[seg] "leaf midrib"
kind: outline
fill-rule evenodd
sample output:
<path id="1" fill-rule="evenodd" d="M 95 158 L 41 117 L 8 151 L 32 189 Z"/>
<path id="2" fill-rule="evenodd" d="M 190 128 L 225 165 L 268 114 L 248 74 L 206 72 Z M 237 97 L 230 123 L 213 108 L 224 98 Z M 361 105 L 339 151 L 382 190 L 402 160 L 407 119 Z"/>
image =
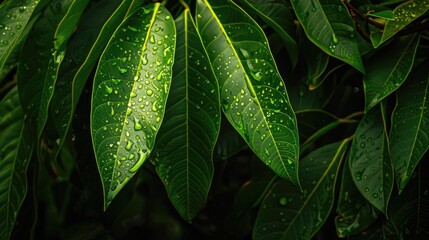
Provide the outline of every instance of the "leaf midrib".
<path id="1" fill-rule="evenodd" d="M 249 91 L 251 91 L 251 95 L 256 96 L 257 96 L 252 84 L 244 67 L 231 40 L 227 34 L 221 23 L 219 19 L 213 10 L 211 6 L 207 1 L 208 0 L 203 0 L 205 3 L 212 16 L 212 17 L 217 23 L 219 27 L 225 38 L 232 50 L 234 55 L 238 61 L 238 63 L 244 74 L 247 84 Z M 293 182 L 293 179 L 288 172 L 284 162 L 283 157 L 280 153 L 277 144 L 273 144 L 275 147 L 277 153 L 281 160 L 281 164 L 289 179 Z M 264 123 L 265 123 L 267 127 L 269 124 L 266 119 L 265 113 L 263 111 L 261 107 L 261 105 L 258 98 L 254 97 L 255 100 L 258 106 L 262 116 Z M 272 142 L 276 142 L 272 135 L 271 129 L 267 128 L 270 133 L 270 138 L 274 141 Z M 232 1 L 231 4 L 235 4 Z M 299 185 L 299 181 L 298 179 L 298 183 Z"/>

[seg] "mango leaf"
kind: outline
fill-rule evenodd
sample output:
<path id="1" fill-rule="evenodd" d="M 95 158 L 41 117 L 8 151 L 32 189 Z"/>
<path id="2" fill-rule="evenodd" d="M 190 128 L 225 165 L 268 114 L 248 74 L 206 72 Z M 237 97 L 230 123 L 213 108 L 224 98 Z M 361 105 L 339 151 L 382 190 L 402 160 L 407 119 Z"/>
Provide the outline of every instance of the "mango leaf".
<path id="1" fill-rule="evenodd" d="M 9 239 L 21 206 L 27 191 L 27 183 L 26 174 L 27 168 L 32 152 L 32 145 L 27 142 L 29 138 L 23 136 L 31 134 L 31 127 L 24 124 L 24 112 L 20 105 L 17 88 L 13 88 L 3 99 L 0 103 L 0 182 L 0 214 L 3 218 L 0 222 L 0 239 Z"/>
<path id="2" fill-rule="evenodd" d="M 372 56 L 366 64 L 367 74 L 364 80 L 364 86 L 366 106 L 366 112 L 376 105 L 383 99 L 399 88 L 399 87 L 405 80 L 410 72 L 413 65 L 415 56 L 419 43 L 420 35 L 416 34 L 408 37 L 404 37 L 381 50 Z M 383 58 L 383 62 L 379 60 Z"/>
<path id="3" fill-rule="evenodd" d="M 22 39 L 25 35 L 25 31 L 27 24 L 31 25 L 30 18 L 40 1 L 38 0 L 31 0 L 24 2 L 13 1 L 9 0 L 4 2 L 0 7 L 0 35 L 2 36 L 0 40 L 0 68 L 3 72 L 4 67 L 7 67 L 7 61 L 11 54 L 14 50 L 18 42 L 22 41 Z"/>
<path id="4" fill-rule="evenodd" d="M 359 51 L 356 39 L 356 34 L 353 20 L 350 16 L 348 10 L 340 0 L 303 0 L 299 1 L 293 0 L 291 2 L 296 15 L 302 26 L 307 36 L 312 42 L 329 55 L 334 57 L 347 63 L 363 73 L 365 72 Z"/>
<path id="5" fill-rule="evenodd" d="M 296 119 L 288 98 L 284 83 L 278 71 L 267 42 L 266 36 L 256 22 L 234 3 L 230 1 L 216 1 L 216 5 L 211 5 L 207 0 L 198 0 L 196 9 L 197 19 L 197 25 L 219 83 L 222 108 L 227 118 L 248 144 L 258 157 L 280 176 L 299 186 L 298 171 L 298 165 L 299 143 Z"/>
<path id="6" fill-rule="evenodd" d="M 92 96 L 91 129 L 94 150 L 104 192 L 104 208 L 106 209 L 112 200 L 142 165 L 152 151 L 157 133 L 163 119 L 165 106 L 170 87 L 171 75 L 175 49 L 176 33 L 174 22 L 168 10 L 157 2 L 136 10 L 118 27 L 110 40 L 101 57 L 95 76 Z"/>
<path id="7" fill-rule="evenodd" d="M 429 147 L 429 98 L 428 94 L 429 90 L 429 72 L 427 69 L 429 62 L 425 61 L 415 70 L 411 74 L 402 86 L 397 92 L 397 103 L 392 116 L 392 126 L 389 141 L 390 139 L 392 161 L 395 171 L 396 182 L 400 191 L 403 189 L 409 180 L 415 168 Z"/>
<path id="8" fill-rule="evenodd" d="M 88 1 L 74 1 L 70 0 L 64 1 L 58 0 L 50 3 L 43 13 L 41 18 L 36 21 L 33 28 L 30 32 L 28 37 L 21 50 L 20 63 L 17 75 L 18 87 L 21 103 L 31 122 L 35 125 L 36 131 L 36 141 L 38 141 L 47 119 L 49 103 L 52 97 L 55 81 L 56 81 L 59 67 L 64 57 L 65 51 L 65 45 L 86 5 Z M 34 54 L 34 49 L 38 49 L 38 54 Z M 70 16 L 76 16 L 69 20 Z"/>
<path id="9" fill-rule="evenodd" d="M 296 30 L 292 15 L 285 2 L 281 0 L 243 0 L 242 2 L 250 9 L 254 11 L 259 17 L 277 32 L 284 42 L 285 47 L 293 68 L 296 66 L 298 59 L 298 47 L 296 42 L 294 38 Z"/>
<path id="10" fill-rule="evenodd" d="M 361 232 L 371 225 L 378 217 L 377 211 L 361 194 L 354 184 L 350 171 L 348 161 L 345 161 L 343 169 L 340 192 L 337 205 L 336 211 L 339 215 L 335 219 L 336 230 L 339 237 L 347 237 Z"/>
<path id="11" fill-rule="evenodd" d="M 411 1 L 407 1 L 397 6 L 393 11 L 394 19 L 392 20 L 388 20 L 385 25 L 384 29 L 382 33 L 377 32 L 371 33 L 371 41 L 374 47 L 376 48 L 399 32 L 405 27 L 429 10 L 429 5 L 426 0 L 415 0 Z"/>
<path id="12" fill-rule="evenodd" d="M 306 38 L 304 38 L 300 44 L 300 49 L 302 49 L 303 57 L 305 59 L 307 68 L 305 79 L 305 82 L 308 86 L 311 91 L 315 89 L 322 84 L 322 79 L 323 81 L 322 75 L 328 67 L 329 60 L 329 56 L 322 51 Z"/>
<path id="13" fill-rule="evenodd" d="M 220 125 L 220 112 L 219 89 L 204 48 L 189 10 L 185 10 L 176 20 L 177 38 L 176 60 L 173 69 L 173 77 L 170 96 L 167 102 L 165 118 L 169 120 L 163 124 L 159 131 L 156 145 L 154 150 L 156 171 L 166 187 L 169 198 L 181 216 L 187 221 L 191 221 L 204 206 L 206 202 L 214 171 L 212 159 L 213 150 L 218 136 Z"/>
<path id="14" fill-rule="evenodd" d="M 349 161 L 350 170 L 356 186 L 364 197 L 374 206 L 386 215 L 389 200 L 393 187 L 393 169 L 389 154 L 389 149 L 385 123 L 379 106 L 366 113 L 358 126 L 351 146 Z"/>
<path id="15" fill-rule="evenodd" d="M 45 128 L 49 128 L 49 139 L 57 140 L 50 143 L 56 151 L 54 155 L 58 155 L 60 149 L 63 144 L 71 124 L 73 114 L 75 110 L 81 93 L 89 76 L 106 44 L 116 28 L 122 21 L 128 8 L 132 0 L 128 0 L 120 2 L 113 0 L 100 2 L 83 15 L 81 24 L 77 28 L 77 32 L 70 40 L 67 47 L 69 49 L 75 49 L 75 51 L 66 52 L 63 62 L 60 67 L 55 87 L 54 94 L 50 103 L 50 114 L 49 118 L 53 122 L 53 126 L 48 124 Z"/>
<path id="16" fill-rule="evenodd" d="M 301 160 L 300 173 L 303 191 L 302 192 L 297 189 L 288 182 L 282 180 L 276 183 L 271 189 L 263 201 L 255 222 L 253 234 L 253 239 L 310 239 L 321 227 L 326 220 L 331 211 L 334 200 L 334 194 L 336 179 L 340 164 L 344 156 L 350 138 L 342 141 L 324 146 L 314 151 Z"/>
<path id="17" fill-rule="evenodd" d="M 397 232 L 398 236 L 402 239 L 429 239 L 429 176 L 426 171 L 428 165 L 426 163 L 426 169 L 421 166 L 416 169 L 416 174 L 410 181 L 410 182 L 400 195 L 395 196 L 391 201 L 389 209 L 389 214 L 391 217 L 391 221 Z"/>
<path id="18" fill-rule="evenodd" d="M 370 16 L 380 18 L 388 20 L 394 20 L 394 14 L 392 10 L 381 10 L 383 11 L 369 12 L 365 15 Z"/>

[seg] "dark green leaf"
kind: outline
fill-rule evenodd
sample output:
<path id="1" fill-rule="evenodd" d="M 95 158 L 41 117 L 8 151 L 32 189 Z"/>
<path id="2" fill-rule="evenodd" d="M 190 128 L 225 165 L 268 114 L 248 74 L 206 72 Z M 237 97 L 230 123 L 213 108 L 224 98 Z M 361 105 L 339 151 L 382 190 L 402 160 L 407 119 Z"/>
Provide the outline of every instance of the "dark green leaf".
<path id="1" fill-rule="evenodd" d="M 383 221 L 379 221 L 381 222 L 377 222 L 364 231 L 358 234 L 350 236 L 348 239 L 351 240 L 399 240 L 399 239 L 393 227 L 390 223 Z"/>
<path id="2" fill-rule="evenodd" d="M 298 60 L 298 47 L 296 42 L 294 38 L 296 30 L 292 15 L 285 2 L 281 0 L 244 0 L 243 3 L 247 5 L 251 9 L 255 12 L 271 27 L 277 32 L 284 41 L 284 45 L 286 49 L 292 64 L 292 67 L 295 68 Z"/>
<path id="3" fill-rule="evenodd" d="M 170 86 L 172 66 L 175 52 L 176 32 L 174 22 L 168 10 L 158 3 L 136 10 L 117 28 L 102 55 L 95 75 L 92 98 L 91 127 L 93 144 L 98 167 L 104 190 L 104 207 L 106 208 L 122 188 L 142 165 L 152 151 L 157 133 L 164 116 L 164 110 Z"/>
<path id="4" fill-rule="evenodd" d="M 63 143 L 71 124 L 73 114 L 77 105 L 80 95 L 87 80 L 95 64 L 113 32 L 123 19 L 130 4 L 131 0 L 124 1 L 118 6 L 119 2 L 115 0 L 110 1 L 103 1 L 99 3 L 82 16 L 82 22 L 77 28 L 77 32 L 70 40 L 67 48 L 74 50 L 66 52 L 63 62 L 59 70 L 59 77 L 56 83 L 55 89 L 50 106 L 50 115 L 55 126 L 48 125 L 47 128 L 51 127 L 49 136 L 51 140 L 58 140 L 51 143 L 57 151 L 57 155 Z"/>
<path id="5" fill-rule="evenodd" d="M 171 90 L 167 103 L 165 115 L 166 122 L 160 128 L 154 153 L 156 157 L 155 162 L 157 172 L 164 184 L 171 201 L 181 216 L 187 221 L 191 221 L 204 206 L 206 202 L 214 171 L 212 159 L 213 150 L 218 136 L 220 125 L 220 106 L 218 85 L 190 12 L 187 8 L 176 20 L 177 34 L 177 45 Z"/>
<path id="6" fill-rule="evenodd" d="M 427 171 L 427 163 L 425 168 L 421 167 L 416 170 L 416 174 L 401 194 L 392 199 L 389 209 L 389 215 L 398 235 L 402 239 L 429 239 L 429 176 L 426 171 Z"/>
<path id="7" fill-rule="evenodd" d="M 371 12 L 367 13 L 367 16 L 370 16 L 384 19 L 389 20 L 394 20 L 394 14 L 392 10 L 381 10 L 383 11 Z"/>
<path id="8" fill-rule="evenodd" d="M 305 38 L 300 45 L 300 49 L 302 49 L 302 55 L 306 62 L 307 69 L 306 73 L 305 82 L 308 86 L 311 91 L 315 89 L 322 84 L 323 79 L 322 75 L 325 71 L 328 65 L 329 61 L 329 55 L 326 54 L 318 48 L 311 42 Z"/>
<path id="9" fill-rule="evenodd" d="M 36 129 L 36 142 L 39 139 L 47 119 L 48 111 L 48 107 L 53 93 L 55 81 L 56 81 L 59 67 L 64 57 L 65 51 L 65 44 L 71 33 L 68 28 L 77 24 L 78 19 L 82 13 L 88 1 L 74 1 L 70 0 L 64 1 L 58 0 L 53 2 L 46 8 L 41 17 L 36 22 L 21 50 L 21 54 L 20 59 L 22 59 L 18 71 L 18 88 L 22 106 Z M 78 18 L 70 21 L 62 21 L 71 17 L 69 16 L 75 16 Z M 35 54 L 34 49 L 38 49 L 38 54 Z M 66 29 L 62 26 L 66 23 Z"/>
<path id="10" fill-rule="evenodd" d="M 335 219 L 335 223 L 338 236 L 342 237 L 346 237 L 363 231 L 375 221 L 378 217 L 376 209 L 364 198 L 356 187 L 351 176 L 348 161 L 345 161 L 343 169 L 341 185 L 337 208 L 336 210 L 339 215 Z"/>
<path id="11" fill-rule="evenodd" d="M 340 0 L 302 0 L 298 1 L 294 0 L 291 2 L 295 12 L 308 38 L 326 53 L 347 63 L 363 73 L 365 72 L 360 55 L 356 39 L 356 35 L 353 21 L 347 9 Z"/>
<path id="12" fill-rule="evenodd" d="M 253 234 L 254 239 L 310 239 L 320 228 L 326 220 L 332 208 L 334 200 L 334 193 L 338 170 L 350 140 L 349 138 L 340 142 L 324 146 L 316 150 L 301 160 L 300 173 L 303 191 L 301 192 L 289 183 L 283 180 L 277 182 L 269 192 L 262 204 L 255 223 Z"/>
<path id="13" fill-rule="evenodd" d="M 31 0 L 24 2 L 26 3 L 11 0 L 3 2 L 0 8 L 0 35 L 2 36 L 0 40 L 0 70 L 7 66 L 7 61 L 14 49 L 18 42 L 22 41 L 22 39 L 25 35 L 25 31 L 27 24 L 31 23 L 30 18 L 36 8 L 37 4 L 39 4 L 39 0 Z"/>
<path id="14" fill-rule="evenodd" d="M 227 118 L 246 141 L 255 154 L 280 176 L 292 181 L 295 185 L 299 185 L 298 176 L 298 164 L 299 144 L 296 120 L 293 110 L 290 104 L 284 83 L 279 74 L 262 29 L 240 8 L 235 3 L 228 1 L 216 1 L 216 5 L 212 5 L 206 1 L 200 0 L 197 3 L 197 25 L 219 83 L 222 108 Z"/>
<path id="15" fill-rule="evenodd" d="M 367 74 L 364 80 L 365 97 L 366 105 L 366 111 L 377 105 L 380 101 L 396 90 L 405 80 L 410 72 L 413 65 L 415 56 L 419 42 L 420 36 L 416 34 L 409 37 L 405 37 L 381 50 L 370 58 L 366 65 Z"/>
<path id="16" fill-rule="evenodd" d="M 13 88 L 0 103 L 0 182 L 0 216 L 2 216 L 0 223 L 0 239 L 9 239 L 11 233 L 20 209 L 22 203 L 27 192 L 27 186 L 26 171 L 32 152 L 32 146 L 28 141 L 29 138 L 23 136 L 31 134 L 31 130 L 28 125 L 24 125 L 24 113 L 20 105 L 17 89 Z"/>
<path id="17" fill-rule="evenodd" d="M 390 136 L 390 140 L 392 161 L 395 171 L 396 181 L 400 190 L 404 188 L 411 176 L 415 168 L 429 147 L 429 138 L 428 134 L 429 130 L 429 71 L 427 69 L 429 62 L 425 61 L 415 70 L 411 74 L 400 89 L 397 92 L 397 104 L 393 113 L 392 120 L 392 126 Z"/>
<path id="18" fill-rule="evenodd" d="M 351 174 L 356 186 L 364 197 L 374 206 L 383 213 L 387 215 L 387 208 L 389 200 L 393 187 L 394 182 L 393 177 L 393 169 L 389 154 L 389 149 L 385 124 L 384 120 L 379 107 L 373 109 L 365 115 L 359 124 L 354 137 L 351 147 L 349 162 Z"/>
<path id="19" fill-rule="evenodd" d="M 426 0 L 415 0 L 411 1 L 407 1 L 403 3 L 396 7 L 393 11 L 394 19 L 392 20 L 388 20 L 386 23 L 382 34 L 376 32 L 373 34 L 371 34 L 371 40 L 374 47 L 377 47 L 392 37 L 409 24 L 425 13 L 429 9 L 429 5 Z"/>

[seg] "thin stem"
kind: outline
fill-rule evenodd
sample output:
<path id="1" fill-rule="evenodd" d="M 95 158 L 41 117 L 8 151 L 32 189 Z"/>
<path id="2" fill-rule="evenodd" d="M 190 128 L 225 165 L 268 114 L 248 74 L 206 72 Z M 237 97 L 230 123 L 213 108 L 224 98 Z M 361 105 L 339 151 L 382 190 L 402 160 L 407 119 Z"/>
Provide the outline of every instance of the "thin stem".
<path id="1" fill-rule="evenodd" d="M 180 0 L 180 2 L 185 8 L 186 9 L 190 10 L 188 9 L 190 9 L 188 5 L 184 0 Z"/>
<path id="2" fill-rule="evenodd" d="M 383 29 L 384 29 L 384 24 L 377 22 L 363 14 L 357 10 L 354 6 L 350 4 L 348 0 L 345 0 L 343 1 L 351 13 L 352 12 L 356 14 L 356 16 L 357 16 L 366 22 L 372 25 L 373 25 L 378 28 Z"/>

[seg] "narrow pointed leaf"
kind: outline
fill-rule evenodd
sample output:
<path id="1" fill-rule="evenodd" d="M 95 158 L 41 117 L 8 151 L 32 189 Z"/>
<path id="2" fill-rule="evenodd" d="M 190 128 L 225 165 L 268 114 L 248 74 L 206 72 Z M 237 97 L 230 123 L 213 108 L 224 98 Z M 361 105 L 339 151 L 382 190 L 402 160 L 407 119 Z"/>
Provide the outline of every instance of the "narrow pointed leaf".
<path id="1" fill-rule="evenodd" d="M 41 0 L 32 0 L 24 2 L 10 0 L 4 2 L 0 7 L 0 37 L 1 35 L 0 44 L 0 70 L 7 66 L 7 61 L 10 55 L 13 51 L 16 44 L 23 40 L 21 39 L 25 34 L 26 25 L 30 22 L 30 18 L 40 1 Z"/>
<path id="2" fill-rule="evenodd" d="M 4 98 L 0 103 L 0 180 L 0 216 L 2 216 L 0 223 L 0 239 L 9 239 L 22 203 L 23 203 L 27 190 L 26 170 L 32 153 L 32 145 L 27 142 L 29 138 L 23 136 L 31 134 L 28 125 L 24 125 L 24 113 L 20 105 L 17 91 L 14 87 Z"/>
<path id="3" fill-rule="evenodd" d="M 345 161 L 343 169 L 340 192 L 337 205 L 336 211 L 339 215 L 335 219 L 336 230 L 339 237 L 347 237 L 354 234 L 360 233 L 373 223 L 378 217 L 377 211 L 361 194 L 355 185 L 350 172 L 348 161 Z"/>
<path id="4" fill-rule="evenodd" d="M 412 22 L 421 16 L 429 10 L 429 3 L 425 0 L 414 0 L 412 1 L 407 1 L 403 3 L 396 7 L 393 11 L 394 19 L 392 20 L 388 20 L 386 23 L 382 34 L 375 33 L 375 35 L 382 35 L 377 37 L 371 34 L 371 40 L 374 47 L 377 47 L 392 37 Z"/>
<path id="5" fill-rule="evenodd" d="M 365 72 L 363 64 L 360 55 L 356 38 L 356 34 L 353 20 L 350 16 L 348 10 L 340 0 L 303 0 L 299 1 L 293 0 L 291 2 L 296 15 L 302 26 L 308 38 L 327 54 L 347 63 L 363 73 Z"/>
<path id="6" fill-rule="evenodd" d="M 65 44 L 71 33 L 69 28 L 73 29 L 76 24 L 88 1 L 74 1 L 70 0 L 64 1 L 58 0 L 50 3 L 43 13 L 41 18 L 35 22 L 35 24 L 22 48 L 20 58 L 22 59 L 18 71 L 18 88 L 21 102 L 25 111 L 29 117 L 29 121 L 32 121 L 36 128 L 36 142 L 39 139 L 47 119 L 49 102 L 51 100 L 59 67 L 63 59 L 65 52 Z M 66 20 L 72 15 L 77 16 L 71 21 Z M 38 49 L 37 54 L 34 53 L 34 49 Z"/>
<path id="7" fill-rule="evenodd" d="M 365 115 L 359 124 L 352 143 L 350 153 L 349 163 L 351 174 L 356 186 L 364 197 L 374 206 L 383 213 L 387 215 L 387 208 L 389 200 L 393 187 L 393 169 L 389 154 L 389 148 L 387 138 L 387 134 L 385 131 L 385 124 L 379 107 L 373 109 Z"/>
<path id="8" fill-rule="evenodd" d="M 175 48 L 175 36 L 176 32 L 174 22 L 168 10 L 157 2 L 136 10 L 117 28 L 102 55 L 95 76 L 92 97 L 91 128 L 93 144 L 98 168 L 103 186 L 105 209 L 122 188 L 142 165 L 152 151 L 157 133 L 164 116 L 164 110 L 168 93 L 170 88 L 171 74 Z"/>
<path id="9" fill-rule="evenodd" d="M 258 14 L 259 17 L 277 32 L 284 42 L 285 47 L 293 68 L 296 66 L 298 59 L 298 47 L 296 42 L 294 38 L 296 30 L 292 15 L 285 2 L 281 0 L 244 0 L 243 3 L 247 5 L 251 9 Z"/>
<path id="10" fill-rule="evenodd" d="M 173 77 L 170 94 L 167 103 L 165 115 L 166 120 L 160 129 L 154 151 L 156 157 L 155 164 L 157 172 L 164 184 L 171 201 L 181 216 L 188 221 L 192 220 L 205 205 L 213 176 L 213 168 L 212 155 L 220 127 L 220 107 L 218 86 L 205 51 L 190 12 L 187 8 L 176 21 L 177 33 L 177 47 L 175 55 L 176 60 L 173 69 Z"/>
<path id="11" fill-rule="evenodd" d="M 267 42 L 266 36 L 256 22 L 234 3 L 230 1 L 213 1 L 217 5 L 211 5 L 208 1 L 198 0 L 197 5 L 197 25 L 219 83 L 222 108 L 227 118 L 245 140 L 256 155 L 280 176 L 299 186 L 298 173 L 298 164 L 299 144 L 296 118 L 290 104 L 284 83 L 278 71 Z"/>
<path id="12" fill-rule="evenodd" d="M 427 164 L 424 163 L 425 167 L 421 166 L 416 170 L 416 174 L 401 194 L 392 199 L 389 209 L 389 214 L 391 217 L 391 221 L 395 228 L 400 239 L 429 239 L 429 178 L 427 172 Z"/>
<path id="13" fill-rule="evenodd" d="M 371 57 L 367 65 L 367 75 L 365 76 L 364 83 L 366 107 L 366 111 L 368 111 L 386 97 L 399 88 L 399 87 L 405 80 L 410 72 L 413 65 L 415 56 L 419 43 L 420 35 L 416 34 L 403 38 L 381 50 Z M 380 59 L 384 59 L 381 62 Z"/>
<path id="14" fill-rule="evenodd" d="M 429 62 L 425 61 L 413 72 L 397 92 L 397 103 L 392 116 L 392 126 L 389 141 L 390 139 L 392 161 L 395 171 L 396 181 L 400 190 L 403 189 L 409 180 L 415 168 L 429 147 L 429 95 L 429 72 L 427 69 Z"/>
<path id="15" fill-rule="evenodd" d="M 60 147 L 63 143 L 71 124 L 73 114 L 84 86 L 102 51 L 116 28 L 122 21 L 132 0 L 128 0 L 120 2 L 114 0 L 100 2 L 86 13 L 82 17 L 82 24 L 78 25 L 76 34 L 71 38 L 67 47 L 69 49 L 79 49 L 79 51 L 72 51 L 66 52 L 64 59 L 59 70 L 59 76 L 55 86 L 54 94 L 50 103 L 50 117 L 54 124 L 49 131 L 49 138 L 54 140 L 59 139 L 50 143 L 56 151 L 56 155 L 59 153 Z"/>
<path id="16" fill-rule="evenodd" d="M 301 182 L 303 190 L 302 192 L 295 188 L 290 183 L 283 180 L 277 182 L 269 192 L 262 204 L 257 216 L 253 232 L 253 239 L 310 239 L 320 229 L 330 213 L 333 205 L 335 185 L 340 164 L 344 156 L 349 140 L 347 139 L 342 141 L 324 146 L 314 151 L 301 160 L 300 170 Z"/>

